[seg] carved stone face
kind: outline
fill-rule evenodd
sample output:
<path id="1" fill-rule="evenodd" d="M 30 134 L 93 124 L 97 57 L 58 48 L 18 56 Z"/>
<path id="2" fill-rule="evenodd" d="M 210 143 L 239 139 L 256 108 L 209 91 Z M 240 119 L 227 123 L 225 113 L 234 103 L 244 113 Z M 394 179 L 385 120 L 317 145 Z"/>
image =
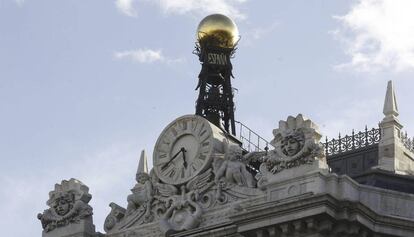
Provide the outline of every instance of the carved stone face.
<path id="1" fill-rule="evenodd" d="M 68 213 L 70 209 L 71 206 L 69 201 L 65 198 L 59 198 L 61 199 L 57 200 L 57 206 L 55 208 L 57 214 L 61 216 L 62 216 Z"/>
<path id="2" fill-rule="evenodd" d="M 286 137 L 282 144 L 282 147 L 281 147 L 284 154 L 288 156 L 293 156 L 299 152 L 301 148 L 301 144 L 300 143 L 296 138 L 292 137 Z"/>

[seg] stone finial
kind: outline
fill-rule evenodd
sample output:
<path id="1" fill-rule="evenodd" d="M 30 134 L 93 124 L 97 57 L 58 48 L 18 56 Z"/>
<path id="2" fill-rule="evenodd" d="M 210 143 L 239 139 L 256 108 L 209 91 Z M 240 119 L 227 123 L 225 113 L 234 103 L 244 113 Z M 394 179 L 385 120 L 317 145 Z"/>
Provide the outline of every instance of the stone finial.
<path id="1" fill-rule="evenodd" d="M 395 93 L 392 81 L 391 79 L 390 81 L 388 81 L 387 89 L 385 98 L 383 112 L 385 116 L 395 116 L 395 117 L 399 115 L 398 110 L 398 108 Z"/>
<path id="2" fill-rule="evenodd" d="M 404 139 L 401 135 L 403 126 L 398 120 L 397 116 L 399 115 L 395 94 L 392 81 L 388 81 L 387 90 L 385 99 L 383 112 L 385 116 L 379 125 L 381 130 L 381 139 L 378 148 L 378 164 L 375 168 L 386 170 L 400 174 L 409 174 L 414 173 L 414 161 L 413 163 L 414 154 L 404 146 Z"/>
<path id="3" fill-rule="evenodd" d="M 137 171 L 137 174 L 142 173 L 147 173 L 148 175 L 148 171 L 147 158 L 145 150 L 142 150 Z"/>

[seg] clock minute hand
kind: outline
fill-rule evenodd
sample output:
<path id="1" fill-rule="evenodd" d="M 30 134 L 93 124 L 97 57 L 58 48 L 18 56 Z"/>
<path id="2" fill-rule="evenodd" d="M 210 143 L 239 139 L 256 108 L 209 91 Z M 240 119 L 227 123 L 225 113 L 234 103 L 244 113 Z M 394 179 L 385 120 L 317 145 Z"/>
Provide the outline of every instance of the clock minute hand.
<path id="1" fill-rule="evenodd" d="M 179 150 L 171 159 L 172 160 L 170 160 L 161 167 L 161 169 L 163 169 L 171 163 L 183 150 L 183 148 Z"/>

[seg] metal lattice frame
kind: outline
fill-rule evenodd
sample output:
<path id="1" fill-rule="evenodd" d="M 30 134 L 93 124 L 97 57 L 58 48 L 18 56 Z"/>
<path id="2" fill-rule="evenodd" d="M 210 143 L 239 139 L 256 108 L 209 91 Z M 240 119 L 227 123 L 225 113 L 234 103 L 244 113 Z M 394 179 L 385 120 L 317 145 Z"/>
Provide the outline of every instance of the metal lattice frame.
<path id="1" fill-rule="evenodd" d="M 232 72 L 232 66 L 230 58 L 234 56 L 235 48 L 230 49 L 217 47 L 208 44 L 204 45 L 196 44 L 196 47 L 193 53 L 199 56 L 202 67 L 199 77 L 199 83 L 196 89 L 199 89 L 199 95 L 196 104 L 196 114 L 201 116 L 207 119 L 218 127 L 223 127 L 226 132 L 236 135 L 234 112 L 235 108 L 233 98 L 234 96 L 231 84 Z"/>

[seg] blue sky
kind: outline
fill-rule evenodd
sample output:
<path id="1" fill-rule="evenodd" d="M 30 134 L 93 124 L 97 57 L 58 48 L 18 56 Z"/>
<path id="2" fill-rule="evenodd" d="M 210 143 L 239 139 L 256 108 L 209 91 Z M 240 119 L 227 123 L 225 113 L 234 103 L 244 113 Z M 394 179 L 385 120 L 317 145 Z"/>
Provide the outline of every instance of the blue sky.
<path id="1" fill-rule="evenodd" d="M 0 0 L 0 179 L 2 186 L 0 193 L 0 208 L 5 214 L 1 218 L 4 236 L 41 236 L 41 226 L 35 215 L 44 210 L 49 191 L 62 179 L 77 178 L 90 187 L 96 227 L 102 232 L 104 219 L 109 212 L 108 204 L 113 201 L 126 207 L 126 198 L 135 182 L 134 178 L 140 151 L 146 149 L 151 167 L 152 149 L 159 134 L 168 123 L 177 117 L 195 112 L 194 104 L 197 96 L 195 88 L 200 67 L 197 57 L 193 55 L 196 27 L 202 18 L 211 13 L 222 13 L 232 16 L 239 28 L 241 38 L 233 65 L 235 78 L 232 85 L 239 90 L 235 96 L 236 118 L 269 140 L 279 121 L 290 115 L 302 113 L 318 124 L 323 134 L 330 137 L 350 133 L 352 129 L 361 130 L 366 125 L 374 128 L 382 118 L 382 110 L 387 80 L 394 80 L 400 113 L 400 120 L 409 134 L 414 135 L 414 114 L 410 110 L 413 99 L 414 75 L 414 2 L 409 0 L 311 0 L 275 1 L 241 0 L 118 0 L 112 1 Z"/>

